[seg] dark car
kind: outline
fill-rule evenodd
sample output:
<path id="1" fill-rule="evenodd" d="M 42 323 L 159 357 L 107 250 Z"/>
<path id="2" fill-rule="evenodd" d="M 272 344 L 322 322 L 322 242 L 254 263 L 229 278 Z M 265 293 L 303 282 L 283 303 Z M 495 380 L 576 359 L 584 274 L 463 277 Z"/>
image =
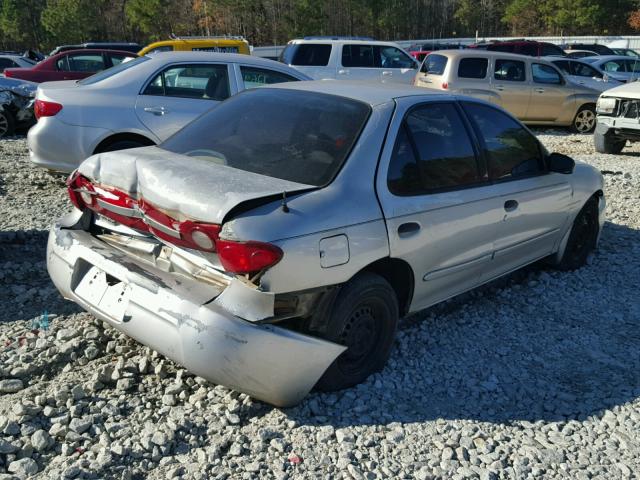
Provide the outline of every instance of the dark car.
<path id="1" fill-rule="evenodd" d="M 70 80 L 77 80 L 82 79 L 130 59 L 137 57 L 135 53 L 113 50 L 97 50 L 87 49 L 85 50 L 74 50 L 58 54 L 50 57 L 31 68 L 8 68 L 3 72 L 6 77 L 23 79 L 38 83 L 47 81 Z"/>
<path id="2" fill-rule="evenodd" d="M 497 41 L 480 43 L 468 46 L 471 48 L 481 49 L 485 50 L 519 54 L 535 57 L 548 56 L 565 56 L 564 50 L 553 43 L 524 40 L 516 40 L 514 41 Z"/>
<path id="3" fill-rule="evenodd" d="M 449 43 L 431 42 L 426 43 L 421 43 L 415 44 L 409 47 L 408 50 L 409 54 L 418 60 L 418 61 L 422 62 L 426 56 L 430 53 L 434 51 L 442 50 L 461 49 L 465 47 L 461 44 L 457 43 Z"/>
<path id="4" fill-rule="evenodd" d="M 598 44 L 578 43 L 574 43 L 576 44 L 572 44 L 564 46 L 565 49 L 576 50 L 588 50 L 596 53 L 599 55 L 616 55 L 616 53 L 610 48 L 604 45 Z"/>
<path id="5" fill-rule="evenodd" d="M 143 48 L 140 44 L 133 42 L 85 42 L 85 43 L 74 45 L 66 45 L 58 46 L 50 53 L 50 57 L 66 51 L 85 49 L 103 49 L 123 51 L 134 53 L 138 52 Z"/>
<path id="6" fill-rule="evenodd" d="M 0 76 L 0 137 L 13 135 L 16 129 L 26 129 L 35 123 L 33 107 L 37 85 L 31 82 L 3 77 Z"/>

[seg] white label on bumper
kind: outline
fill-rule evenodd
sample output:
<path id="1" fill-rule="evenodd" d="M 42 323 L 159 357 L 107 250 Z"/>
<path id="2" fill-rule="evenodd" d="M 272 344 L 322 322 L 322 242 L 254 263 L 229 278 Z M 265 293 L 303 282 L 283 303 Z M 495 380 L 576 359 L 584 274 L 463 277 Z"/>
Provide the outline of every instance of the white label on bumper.
<path id="1" fill-rule="evenodd" d="M 122 321 L 129 302 L 130 290 L 130 286 L 121 281 L 115 280 L 111 277 L 108 278 L 105 272 L 94 266 L 85 275 L 75 290 L 75 294 L 87 303 L 103 312 L 110 317 L 117 321 Z"/>

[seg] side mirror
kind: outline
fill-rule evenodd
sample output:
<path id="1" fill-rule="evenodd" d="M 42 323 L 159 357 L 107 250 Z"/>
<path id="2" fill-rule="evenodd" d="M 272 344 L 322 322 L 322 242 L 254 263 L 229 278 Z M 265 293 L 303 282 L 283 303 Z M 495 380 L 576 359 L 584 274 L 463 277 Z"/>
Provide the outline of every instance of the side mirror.
<path id="1" fill-rule="evenodd" d="M 604 82 L 608 82 L 609 80 L 609 75 L 606 73 L 604 73 L 603 76 L 603 80 Z"/>
<path id="2" fill-rule="evenodd" d="M 569 174 L 573 173 L 574 168 L 575 164 L 574 160 L 570 157 L 566 155 L 554 152 L 550 154 L 547 158 L 547 162 L 549 171 L 564 174 Z"/>

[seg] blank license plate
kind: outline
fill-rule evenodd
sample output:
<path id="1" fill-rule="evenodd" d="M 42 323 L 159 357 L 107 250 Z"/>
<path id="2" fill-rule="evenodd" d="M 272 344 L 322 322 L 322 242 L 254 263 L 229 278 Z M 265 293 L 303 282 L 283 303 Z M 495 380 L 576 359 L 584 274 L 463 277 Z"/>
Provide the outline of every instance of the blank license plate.
<path id="1" fill-rule="evenodd" d="M 108 274 L 97 267 L 93 266 L 85 275 L 75 290 L 76 295 L 98 309 L 117 321 L 122 321 L 129 302 L 130 290 L 129 285 Z"/>

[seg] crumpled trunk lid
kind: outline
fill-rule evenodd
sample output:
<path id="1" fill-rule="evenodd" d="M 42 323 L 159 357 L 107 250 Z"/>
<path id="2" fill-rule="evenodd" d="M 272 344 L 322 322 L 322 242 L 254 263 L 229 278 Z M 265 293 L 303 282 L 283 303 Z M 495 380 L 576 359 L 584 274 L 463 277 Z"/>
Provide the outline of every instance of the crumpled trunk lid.
<path id="1" fill-rule="evenodd" d="M 235 207 L 246 201 L 312 188 L 308 185 L 279 179 L 237 169 L 206 160 L 170 152 L 154 146 L 115 152 L 102 153 L 88 158 L 79 166 L 79 173 L 97 183 L 110 186 L 124 191 L 134 197 L 144 200 L 177 219 L 186 218 L 207 223 L 222 224 L 227 214 Z"/>

